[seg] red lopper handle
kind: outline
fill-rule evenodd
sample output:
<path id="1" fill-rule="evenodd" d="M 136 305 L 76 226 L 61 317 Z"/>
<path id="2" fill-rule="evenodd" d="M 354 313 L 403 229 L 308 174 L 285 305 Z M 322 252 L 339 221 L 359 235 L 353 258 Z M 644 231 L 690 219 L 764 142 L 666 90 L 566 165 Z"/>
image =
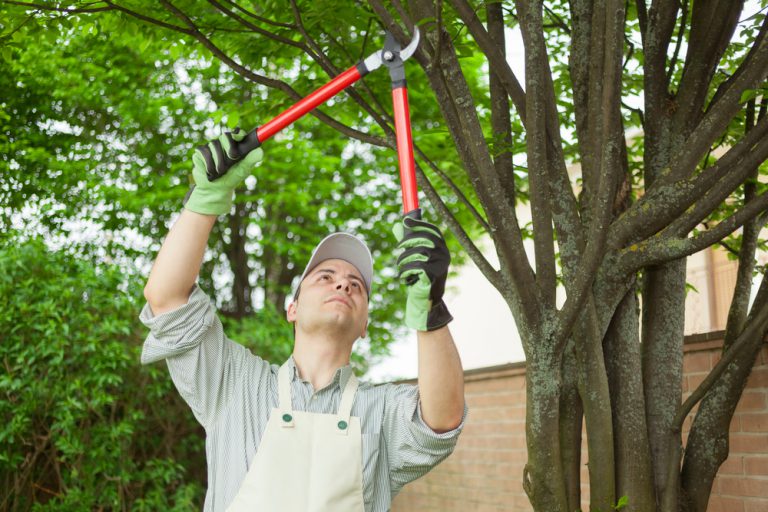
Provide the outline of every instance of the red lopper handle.
<path id="1" fill-rule="evenodd" d="M 392 89 L 394 117 L 401 181 L 403 204 L 403 213 L 407 214 L 419 208 L 415 170 L 408 100 L 406 86 Z"/>
<path id="2" fill-rule="evenodd" d="M 344 89 L 362 77 L 357 65 L 351 67 L 339 75 L 330 82 L 305 97 L 265 124 L 257 128 L 257 136 L 260 143 L 262 143 L 307 113 L 337 94 Z"/>

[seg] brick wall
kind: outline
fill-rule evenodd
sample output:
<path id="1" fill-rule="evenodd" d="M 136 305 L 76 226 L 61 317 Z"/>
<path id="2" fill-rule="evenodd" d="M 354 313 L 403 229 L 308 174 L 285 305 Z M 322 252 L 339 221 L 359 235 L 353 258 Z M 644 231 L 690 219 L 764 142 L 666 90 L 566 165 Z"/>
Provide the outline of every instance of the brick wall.
<path id="1" fill-rule="evenodd" d="M 516 363 L 465 372 L 466 398 L 471 412 L 454 454 L 423 478 L 407 486 L 393 503 L 392 512 L 520 512 L 532 510 L 522 487 L 523 468 L 527 459 L 525 441 L 525 363 Z M 737 408 L 731 426 L 730 456 L 721 468 L 714 483 L 709 512 L 749 512 L 768 511 L 768 345 L 761 353 Z M 700 382 L 719 357 L 721 338 L 709 335 L 689 337 L 685 346 L 683 391 L 685 397 Z M 585 496 L 589 493 L 586 469 L 582 474 L 582 487 Z M 690 417 L 686 422 L 686 430 L 690 425 Z"/>

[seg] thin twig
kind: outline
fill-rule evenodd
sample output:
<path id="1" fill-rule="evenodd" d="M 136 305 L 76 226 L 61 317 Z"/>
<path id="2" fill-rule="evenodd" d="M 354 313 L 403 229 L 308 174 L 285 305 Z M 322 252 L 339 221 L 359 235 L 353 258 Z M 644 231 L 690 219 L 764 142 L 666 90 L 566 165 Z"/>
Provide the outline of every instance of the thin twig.
<path id="1" fill-rule="evenodd" d="M 496 285 L 500 272 L 494 269 L 466 232 L 436 191 L 417 162 L 416 167 L 419 174 L 423 179 L 420 187 L 440 215 L 443 221 L 445 221 L 451 231 L 476 265 L 490 283 Z"/>
<path id="2" fill-rule="evenodd" d="M 3 36 L 6 38 L 9 38 L 18 31 L 27 23 L 35 17 L 36 16 L 33 15 L 29 16 L 21 23 L 11 31 Z"/>
<path id="3" fill-rule="evenodd" d="M 688 1 L 685 0 L 681 2 L 682 4 L 682 14 L 675 48 L 667 74 L 667 83 L 670 83 L 671 78 L 675 68 L 682 42 L 687 21 L 688 5 Z"/>
<path id="4" fill-rule="evenodd" d="M 239 10 L 244 14 L 260 22 L 282 28 L 292 29 L 292 30 L 296 28 L 293 24 L 277 22 L 261 16 L 260 16 L 244 8 L 237 3 L 232 0 L 223 0 L 227 3 Z"/>
<path id="5" fill-rule="evenodd" d="M 87 13 L 102 12 L 111 10 L 111 7 L 85 8 L 79 8 L 71 9 L 60 7 L 55 7 L 47 5 L 38 4 L 31 2 L 25 2 L 13 0 L 3 0 L 3 3 L 28 7 L 49 11 L 54 11 L 69 14 Z M 92 2 L 95 3 L 109 3 L 107 2 Z"/>
<path id="6" fill-rule="evenodd" d="M 548 7 L 544 4 L 544 9 L 547 13 L 553 20 L 552 28 L 556 27 L 562 29 L 566 34 L 570 35 L 571 31 L 567 24 L 553 11 Z"/>
<path id="7" fill-rule="evenodd" d="M 295 47 L 303 51 L 308 53 L 308 50 L 305 45 L 288 38 L 284 37 L 263 29 L 257 26 L 228 9 L 216 0 L 208 0 L 208 2 L 221 12 L 252 31 L 269 38 L 275 41 L 286 45 Z"/>
<path id="8" fill-rule="evenodd" d="M 108 0 L 104 0 L 106 4 L 110 5 L 113 9 L 118 10 L 136 18 L 151 24 L 154 24 L 161 27 L 179 32 L 189 35 L 193 35 L 192 31 L 176 25 L 167 23 L 162 21 L 131 10 L 121 5 L 112 2 Z"/>
<path id="9" fill-rule="evenodd" d="M 433 171 L 449 186 L 456 196 L 468 209 L 473 216 L 486 232 L 490 233 L 490 227 L 487 221 L 475 207 L 474 207 L 466 196 L 450 177 L 447 176 L 432 160 L 427 157 L 421 149 L 414 145 L 414 148 L 419 157 L 426 162 Z"/>
<path id="10" fill-rule="evenodd" d="M 308 48 L 311 48 L 312 52 L 306 51 L 320 65 L 329 76 L 335 76 L 339 74 L 339 70 L 324 53 L 320 47 L 312 37 L 307 32 L 302 19 L 300 11 L 295 1 L 296 0 L 290 0 L 290 2 L 296 25 L 300 33 L 304 38 L 307 43 Z"/>
<path id="11" fill-rule="evenodd" d="M 439 66 L 443 36 L 442 2 L 442 0 L 437 0 L 435 7 L 436 13 L 436 30 L 437 38 L 435 44 L 435 51 L 432 57 L 431 66 Z"/>

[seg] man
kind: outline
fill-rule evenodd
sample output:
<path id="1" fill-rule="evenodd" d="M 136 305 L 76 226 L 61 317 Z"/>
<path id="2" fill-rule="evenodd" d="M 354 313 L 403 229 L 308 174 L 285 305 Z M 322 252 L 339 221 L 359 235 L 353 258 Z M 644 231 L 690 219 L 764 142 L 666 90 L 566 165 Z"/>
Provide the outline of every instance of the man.
<path id="1" fill-rule="evenodd" d="M 366 335 L 369 296 L 373 281 L 372 257 L 366 245 L 351 234 L 331 234 L 315 248 L 286 316 L 294 324 L 295 340 L 293 355 L 282 366 L 272 365 L 226 337 L 211 301 L 195 283 L 210 232 L 217 216 L 230 212 L 234 191 L 262 157 L 261 149 L 250 150 L 249 137 L 239 130 L 226 134 L 195 153 L 193 174 L 196 184 L 157 256 L 144 291 L 147 302 L 139 318 L 151 329 L 141 356 L 144 364 L 165 359 L 176 387 L 206 431 L 208 482 L 205 511 L 284 511 L 383 512 L 390 509 L 391 500 L 405 484 L 425 474 L 452 452 L 466 416 L 461 362 L 446 324 L 452 319 L 442 299 L 450 257 L 439 229 L 416 218 L 406 217 L 395 229 L 403 252 L 398 261 L 400 279 L 407 285 L 406 324 L 417 329 L 419 360 L 418 386 L 358 384 L 349 364 L 354 341 Z"/>

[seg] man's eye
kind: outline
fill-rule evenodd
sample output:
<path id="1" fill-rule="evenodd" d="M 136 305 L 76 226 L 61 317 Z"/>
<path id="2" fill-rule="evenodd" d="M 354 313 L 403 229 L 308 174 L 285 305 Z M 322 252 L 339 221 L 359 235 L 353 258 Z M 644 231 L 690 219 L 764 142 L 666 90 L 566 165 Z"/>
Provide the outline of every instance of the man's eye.
<path id="1" fill-rule="evenodd" d="M 353 280 L 352 285 L 355 288 L 359 288 L 359 283 L 358 283 L 354 281 Z"/>
<path id="2" fill-rule="evenodd" d="M 328 274 L 324 274 L 320 276 L 321 281 L 322 280 L 326 280 L 330 279 L 330 276 Z"/>

